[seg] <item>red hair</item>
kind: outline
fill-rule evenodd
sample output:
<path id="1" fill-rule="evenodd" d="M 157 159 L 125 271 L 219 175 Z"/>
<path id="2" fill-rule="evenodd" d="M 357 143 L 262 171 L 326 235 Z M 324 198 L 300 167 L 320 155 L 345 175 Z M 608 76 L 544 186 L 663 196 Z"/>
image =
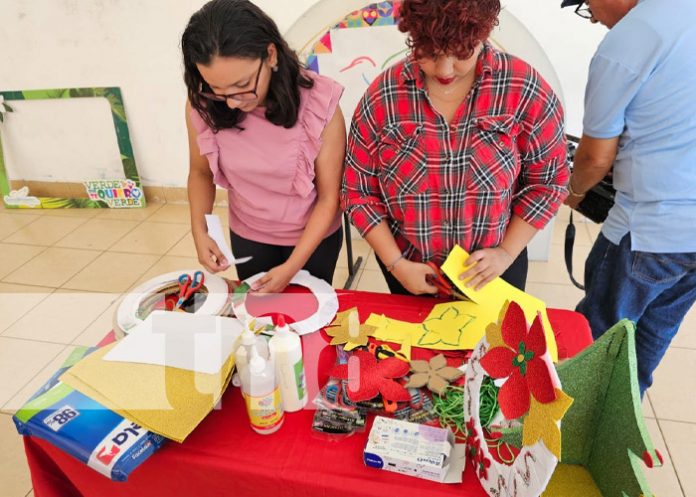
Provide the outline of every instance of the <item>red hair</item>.
<path id="1" fill-rule="evenodd" d="M 460 59 L 470 58 L 479 42 L 486 40 L 498 22 L 498 17 L 501 7 L 499 0 L 403 0 L 400 10 L 399 30 L 409 34 L 408 45 L 418 57 L 442 54 L 453 55 Z"/>

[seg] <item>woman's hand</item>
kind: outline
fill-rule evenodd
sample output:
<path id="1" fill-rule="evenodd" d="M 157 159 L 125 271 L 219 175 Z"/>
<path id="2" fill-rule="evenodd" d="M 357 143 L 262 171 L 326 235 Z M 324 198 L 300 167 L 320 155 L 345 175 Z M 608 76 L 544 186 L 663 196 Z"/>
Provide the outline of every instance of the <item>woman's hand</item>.
<path id="1" fill-rule="evenodd" d="M 481 289 L 491 281 L 505 272 L 510 266 L 514 262 L 514 258 L 505 250 L 500 246 L 495 248 L 484 249 L 473 252 L 464 264 L 467 269 L 458 276 L 460 280 L 472 279 L 466 283 L 466 287 L 473 287 L 477 290 Z"/>
<path id="2" fill-rule="evenodd" d="M 208 271 L 213 274 L 227 269 L 231 266 L 229 263 L 221 252 L 216 242 L 206 233 L 201 232 L 201 233 L 193 235 L 199 263 Z"/>
<path id="3" fill-rule="evenodd" d="M 269 270 L 265 275 L 254 283 L 251 290 L 263 294 L 280 293 L 286 288 L 294 276 L 297 274 L 298 270 L 286 262 Z"/>
<path id="4" fill-rule="evenodd" d="M 414 295 L 429 294 L 436 294 L 439 290 L 427 281 L 427 275 L 435 275 L 434 270 L 426 264 L 413 262 L 406 259 L 402 259 L 397 262 L 392 271 L 392 273 L 405 289 Z"/>

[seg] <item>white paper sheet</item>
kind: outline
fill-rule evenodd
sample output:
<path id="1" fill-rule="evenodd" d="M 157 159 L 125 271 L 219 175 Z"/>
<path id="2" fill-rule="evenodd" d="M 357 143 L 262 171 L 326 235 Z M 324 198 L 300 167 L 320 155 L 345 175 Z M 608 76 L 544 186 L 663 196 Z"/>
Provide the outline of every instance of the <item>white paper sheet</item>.
<path id="1" fill-rule="evenodd" d="M 455 444 L 452 449 L 450 456 L 450 466 L 443 482 L 447 484 L 453 484 L 462 483 L 466 460 L 466 444 Z"/>
<path id="2" fill-rule="evenodd" d="M 179 312 L 156 311 L 130 331 L 129 335 L 118 343 L 103 359 L 111 361 L 140 363 L 174 367 L 209 374 L 217 374 L 233 352 L 244 327 L 237 319 L 214 316 L 209 316 Z"/>
<path id="3" fill-rule="evenodd" d="M 229 264 L 241 264 L 247 262 L 253 258 L 250 256 L 236 259 L 227 241 L 223 231 L 220 219 L 217 215 L 205 215 L 207 226 L 209 236 L 215 241 L 223 255 L 228 260 Z"/>
<path id="4" fill-rule="evenodd" d="M 326 282 L 313 276 L 307 270 L 300 270 L 289 283 L 293 285 L 297 285 L 309 288 L 319 303 L 317 311 L 306 319 L 289 324 L 290 328 L 300 335 L 308 334 L 319 330 L 329 324 L 335 316 L 339 306 L 336 291 Z M 253 316 L 246 310 L 246 298 L 235 303 L 234 308 L 235 315 L 239 318 L 248 320 L 255 319 L 258 325 L 272 324 L 272 318 Z M 250 287 L 267 273 L 263 272 L 244 280 Z M 290 294 L 286 298 L 293 298 Z M 305 298 L 299 295 L 298 299 Z"/>

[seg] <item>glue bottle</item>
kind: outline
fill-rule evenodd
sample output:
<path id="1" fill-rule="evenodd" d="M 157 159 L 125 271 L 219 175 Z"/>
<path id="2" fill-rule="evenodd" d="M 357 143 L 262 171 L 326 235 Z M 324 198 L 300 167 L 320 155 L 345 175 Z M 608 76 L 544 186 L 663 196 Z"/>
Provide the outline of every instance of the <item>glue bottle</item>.
<path id="1" fill-rule="evenodd" d="M 265 360 L 269 359 L 268 341 L 264 337 L 256 335 L 250 328 L 248 324 L 242 333 L 240 343 L 235 355 L 235 363 L 239 374 L 247 365 L 251 356 L 251 349 L 255 348 L 259 354 L 259 356 Z"/>
<path id="2" fill-rule="evenodd" d="M 272 363 L 260 357 L 256 348 L 251 347 L 251 358 L 247 366 L 240 374 L 242 386 L 242 390 L 252 430 L 260 434 L 272 434 L 280 428 L 284 420 L 284 413 L 282 408 L 280 390 L 277 384 Z"/>
<path id="3" fill-rule="evenodd" d="M 301 409 L 307 404 L 307 390 L 302 355 L 301 338 L 296 334 L 291 332 L 282 315 L 278 319 L 274 336 L 269 341 L 270 356 L 275 364 L 276 375 L 280 386 L 283 403 L 283 407 L 286 412 L 293 412 Z"/>

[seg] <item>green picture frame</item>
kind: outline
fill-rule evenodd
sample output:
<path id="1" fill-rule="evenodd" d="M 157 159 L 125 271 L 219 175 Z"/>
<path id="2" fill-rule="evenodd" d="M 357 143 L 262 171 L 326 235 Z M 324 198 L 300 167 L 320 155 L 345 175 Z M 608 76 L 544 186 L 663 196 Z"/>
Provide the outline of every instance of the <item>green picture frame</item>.
<path id="1" fill-rule="evenodd" d="M 41 209 L 68 208 L 141 208 L 146 206 L 144 193 L 133 152 L 121 90 L 117 87 L 97 87 L 93 88 L 72 88 L 41 90 L 0 91 L 0 96 L 4 97 L 4 102 L 55 99 L 90 98 L 105 98 L 109 103 L 125 178 L 112 180 L 93 180 L 87 177 L 84 183 L 88 198 L 32 197 L 28 195 L 28 190 L 12 192 L 6 168 L 2 142 L 0 138 L 0 192 L 5 208 Z M 6 114 L 2 126 L 11 126 L 12 116 Z"/>

